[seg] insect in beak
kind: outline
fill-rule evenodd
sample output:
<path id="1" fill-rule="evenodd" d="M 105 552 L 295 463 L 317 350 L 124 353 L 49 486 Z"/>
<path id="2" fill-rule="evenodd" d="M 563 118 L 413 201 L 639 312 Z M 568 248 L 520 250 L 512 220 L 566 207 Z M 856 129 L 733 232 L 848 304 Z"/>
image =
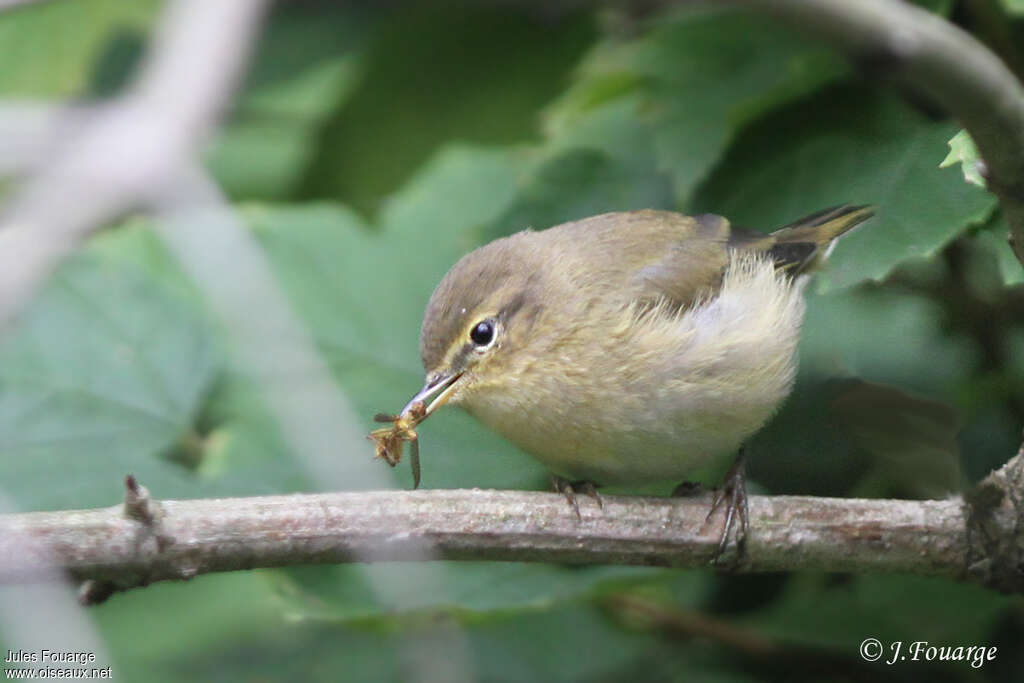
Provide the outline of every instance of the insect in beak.
<path id="1" fill-rule="evenodd" d="M 377 458 L 383 459 L 393 467 L 400 462 L 405 441 L 410 443 L 410 461 L 414 483 L 413 489 L 418 488 L 421 474 L 419 458 L 418 437 L 415 428 L 426 416 L 426 405 L 421 401 L 412 401 L 403 411 L 401 415 L 377 414 L 374 418 L 375 422 L 393 423 L 391 427 L 376 429 L 367 438 L 375 442 Z"/>
<path id="2" fill-rule="evenodd" d="M 374 441 L 376 448 L 376 457 L 384 460 L 393 467 L 400 462 L 405 441 L 410 443 L 410 461 L 413 477 L 414 489 L 419 487 L 421 473 L 419 455 L 418 435 L 414 429 L 435 410 L 447 402 L 461 373 L 445 372 L 428 379 L 423 388 L 412 398 L 399 415 L 379 413 L 374 418 L 375 422 L 392 423 L 391 427 L 374 430 L 368 435 L 368 439 Z M 425 402 L 433 397 L 429 405 Z"/>

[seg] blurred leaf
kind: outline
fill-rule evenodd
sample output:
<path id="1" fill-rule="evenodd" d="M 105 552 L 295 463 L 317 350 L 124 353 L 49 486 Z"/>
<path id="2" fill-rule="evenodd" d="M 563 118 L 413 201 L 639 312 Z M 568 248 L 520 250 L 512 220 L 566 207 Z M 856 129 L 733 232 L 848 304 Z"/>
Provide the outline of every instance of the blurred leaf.
<path id="1" fill-rule="evenodd" d="M 896 641 L 908 642 L 923 640 L 933 644 L 989 644 L 988 634 L 998 616 L 1008 610 L 1009 605 L 1003 596 L 977 586 L 927 577 L 888 575 L 855 576 L 844 582 L 831 582 L 826 576 L 805 572 L 790 583 L 786 598 L 757 614 L 752 614 L 747 622 L 761 625 L 764 634 L 795 639 L 805 643 L 829 645 L 855 652 L 855 648 L 867 637 L 875 637 L 887 644 Z M 902 609 L 892 609 L 892 605 L 902 605 Z"/>
<path id="2" fill-rule="evenodd" d="M 543 162 L 520 184 L 515 202 L 487 231 L 488 237 L 497 237 L 527 228 L 542 229 L 565 222 L 616 210 L 644 208 L 672 208 L 672 190 L 667 177 L 654 171 L 653 167 L 642 164 L 635 168 L 600 151 L 588 149 L 572 149 Z"/>
<path id="3" fill-rule="evenodd" d="M 275 623 L 258 610 L 230 598 L 227 610 L 213 611 L 218 602 L 211 587 L 202 593 L 208 596 L 205 602 L 191 599 L 190 584 L 171 594 L 164 585 L 154 589 L 165 593 L 161 600 L 146 600 L 146 595 L 131 596 L 137 603 L 106 620 L 116 627 L 116 616 L 124 615 L 126 627 L 109 628 L 116 654 L 124 653 L 123 665 L 115 668 L 126 680 L 243 682 L 269 680 L 338 681 L 476 680 L 531 683 L 538 681 L 622 680 L 641 672 L 640 680 L 708 680 L 726 682 L 757 680 L 751 677 L 720 675 L 707 677 L 708 643 L 689 644 L 666 639 L 662 635 L 622 629 L 595 606 L 577 604 L 452 620 L 431 615 L 338 624 L 319 622 Z M 164 609 L 171 611 L 158 627 L 160 647 L 141 646 L 142 655 L 132 651 L 132 644 L 153 632 L 138 626 Z M 193 638 L 190 622 L 202 624 L 208 615 L 225 630 L 211 634 L 209 628 L 194 629 L 208 638 Z M 241 585 L 241 596 L 258 602 L 261 596 L 248 585 Z M 176 595 L 184 602 L 172 606 L 169 600 Z M 221 581 L 220 590 L 230 590 L 230 585 Z M 232 624 L 225 615 L 238 615 Z"/>
<path id="4" fill-rule="evenodd" d="M 113 676 L 115 680 L 175 683 L 182 681 L 187 663 L 206 657 L 217 658 L 217 665 L 206 672 L 192 672 L 194 681 L 220 681 L 230 674 L 223 653 L 262 637 L 288 638 L 271 586 L 260 571 L 205 575 L 189 582 L 156 584 L 115 596 L 107 602 L 90 610 L 113 658 Z"/>
<path id="5" fill-rule="evenodd" d="M 954 171 L 937 169 L 943 147 L 954 129 L 950 124 L 929 121 L 892 96 L 856 88 L 836 88 L 794 105 L 753 125 L 734 146 L 725 162 L 701 191 L 697 203 L 704 210 L 727 215 L 734 223 L 767 231 L 821 208 L 846 203 L 876 204 L 877 217 L 841 240 L 825 269 L 816 277 L 823 289 L 844 287 L 864 280 L 880 280 L 898 264 L 914 256 L 929 256 L 970 224 L 983 222 L 995 206 L 995 197 L 962 181 Z"/>
<path id="6" fill-rule="evenodd" d="M 962 484 L 959 463 L 957 436 L 961 426 L 954 410 L 947 404 L 916 397 L 892 387 L 860 381 L 852 381 L 833 399 L 831 407 L 839 421 L 858 446 L 872 457 L 876 481 L 860 485 L 860 497 L 867 495 L 886 495 L 896 498 L 940 498 L 960 490 Z"/>
<path id="7" fill-rule="evenodd" d="M 219 133 L 209 153 L 207 163 L 215 176 L 233 198 L 261 198 L 270 199 L 290 196 L 315 153 L 316 133 L 330 111 L 324 111 L 317 99 L 339 99 L 354 83 L 354 60 L 338 59 L 310 69 L 286 83 L 254 92 L 252 99 L 242 105 L 233 122 Z M 296 105 L 293 111 L 280 105 Z"/>
<path id="8" fill-rule="evenodd" d="M 874 382 L 896 386 L 925 395 L 952 395 L 957 385 L 968 378 L 977 360 L 977 352 L 965 338 L 946 335 L 942 327 L 942 310 L 938 302 L 889 288 L 867 286 L 808 298 L 808 306 L 800 347 L 801 366 L 804 371 L 823 376 L 851 376 Z"/>
<path id="9" fill-rule="evenodd" d="M 1004 286 L 1012 286 L 1024 283 L 1024 266 L 1017 259 L 1008 241 L 1009 237 L 1009 228 L 1001 212 L 993 221 L 975 234 L 974 239 L 993 255 L 1000 275 Z"/>
<path id="10" fill-rule="evenodd" d="M 950 151 L 944 160 L 938 165 L 942 169 L 960 163 L 965 180 L 970 183 L 982 188 L 986 187 L 985 181 L 981 174 L 979 166 L 980 157 L 974 141 L 966 130 L 961 130 L 948 141 Z"/>
<path id="11" fill-rule="evenodd" d="M 1024 0 L 999 0 L 1005 10 L 1012 15 L 1020 15 L 1024 16 Z"/>
<path id="12" fill-rule="evenodd" d="M 624 41 L 611 37 L 599 43 L 583 61 L 575 84 L 548 110 L 546 131 L 553 147 L 584 146 L 602 150 L 616 159 L 637 161 L 638 155 L 651 155 L 652 167 L 670 177 L 676 203 L 683 204 L 715 165 L 740 127 L 768 110 L 816 88 L 846 71 L 835 55 L 825 48 L 794 38 L 792 32 L 771 21 L 731 8 L 693 6 L 675 10 L 639 38 Z M 608 108 L 628 114 L 616 118 L 611 126 L 605 121 Z"/>
<path id="13" fill-rule="evenodd" d="M 0 92 L 8 96 L 43 98 L 60 97 L 80 97 L 88 93 L 93 73 L 110 41 L 125 35 L 146 33 L 163 3 L 152 0 L 125 2 L 121 0 L 77 0 L 73 2 L 34 3 L 0 13 L 0 54 L 4 55 L 4 68 L 0 70 Z"/>
<path id="14" fill-rule="evenodd" d="M 320 130 L 337 110 L 344 105 L 362 75 L 361 49 L 364 35 L 373 24 L 362 8 L 300 5 L 278 6 L 257 45 L 245 86 L 230 120 L 218 133 L 208 154 L 207 163 L 220 183 L 233 198 L 284 198 L 293 195 L 316 153 Z"/>
<path id="15" fill-rule="evenodd" d="M 63 266 L 0 343 L 0 481 L 17 483 L 2 487 L 24 509 L 60 508 L 110 505 L 122 496 L 123 476 L 131 471 L 163 496 L 196 494 L 191 478 L 181 467 L 158 457 L 187 432 L 217 369 L 219 355 L 205 316 L 153 239 L 138 226 L 100 237 Z"/>
<path id="16" fill-rule="evenodd" d="M 869 285 L 810 296 L 800 344 L 800 372 L 793 395 L 785 402 L 777 416 L 751 440 L 747 448 L 751 477 L 774 493 L 889 496 L 898 490 L 903 495 L 948 492 L 960 463 L 951 456 L 960 452 L 950 428 L 968 417 L 962 396 L 980 359 L 977 348 L 964 336 L 949 336 L 943 328 L 944 311 L 936 301 L 892 288 Z M 919 408 L 930 414 L 929 406 L 906 394 L 911 392 L 954 407 L 949 425 L 940 418 L 916 420 L 912 417 Z M 919 449 L 896 443 L 905 428 L 920 437 Z M 851 401 L 843 396 L 852 390 L 859 398 L 854 421 L 843 409 Z M 878 401 L 861 391 L 857 388 L 878 387 Z M 892 415 L 882 399 L 895 401 L 897 412 Z M 916 478 L 913 469 L 923 460 L 928 464 Z M 950 408 L 934 404 L 935 415 L 945 414 Z M 974 459 L 980 450 L 968 454 Z"/>
<path id="17" fill-rule="evenodd" d="M 648 579 L 662 575 L 666 570 L 648 567 L 620 567 L 616 566 L 572 567 L 526 563 L 488 562 L 450 562 L 446 563 L 380 563 L 368 566 L 298 567 L 281 571 L 275 584 L 288 618 L 336 621 L 359 620 L 396 612 L 415 612 L 424 610 L 479 613 L 519 609 L 536 609 L 570 601 L 600 590 L 602 582 Z"/>
<path id="18" fill-rule="evenodd" d="M 366 40 L 364 75 L 348 100 L 324 126 L 316 144 L 317 155 L 304 178 L 303 197 L 341 199 L 360 212 L 374 214 L 381 199 L 401 188 L 413 172 L 447 142 L 513 144 L 537 137 L 537 109 L 559 93 L 566 73 L 594 34 L 589 13 L 541 11 L 509 5 L 484 6 L 478 3 L 414 3 L 384 15 Z"/>

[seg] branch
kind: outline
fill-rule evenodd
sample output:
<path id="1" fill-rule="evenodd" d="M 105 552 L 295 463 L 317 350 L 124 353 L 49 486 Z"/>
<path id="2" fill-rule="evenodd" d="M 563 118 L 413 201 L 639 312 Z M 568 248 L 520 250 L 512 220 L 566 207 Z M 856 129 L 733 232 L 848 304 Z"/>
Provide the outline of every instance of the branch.
<path id="1" fill-rule="evenodd" d="M 84 237 L 146 200 L 178 174 L 198 143 L 202 141 L 228 100 L 245 64 L 265 4 L 263 0 L 178 0 L 170 5 L 138 80 L 125 96 L 102 108 L 62 145 L 53 160 L 45 164 L 8 202 L 0 222 L 0 326 L 7 324 L 51 271 Z"/>
<path id="2" fill-rule="evenodd" d="M 29 582 L 56 563 L 85 584 L 84 601 L 100 601 L 116 591 L 165 580 L 182 580 L 204 573 L 306 564 L 437 559 L 619 564 L 698 568 L 712 563 L 723 519 L 719 515 L 706 522 L 709 498 L 604 497 L 604 508 L 583 504 L 579 520 L 559 495 L 534 492 L 459 490 L 355 492 L 224 499 L 154 502 L 146 490 L 129 477 L 125 505 L 104 509 L 0 515 L 0 582 Z M 751 526 L 744 553 L 731 568 L 744 573 L 806 569 L 847 572 L 896 571 L 974 580 L 1002 590 L 1023 592 L 1020 488 L 1024 458 L 1019 455 L 964 499 L 916 501 L 754 496 L 750 500 Z"/>
<path id="3" fill-rule="evenodd" d="M 768 12 L 845 50 L 859 62 L 875 68 L 878 73 L 895 78 L 927 96 L 957 119 L 968 130 L 985 162 L 984 172 L 989 188 L 999 199 L 1011 233 L 1010 242 L 1019 261 L 1024 267 L 1024 88 L 1007 66 L 974 37 L 940 17 L 910 3 L 891 0 L 748 0 L 748 4 L 761 6 Z"/>

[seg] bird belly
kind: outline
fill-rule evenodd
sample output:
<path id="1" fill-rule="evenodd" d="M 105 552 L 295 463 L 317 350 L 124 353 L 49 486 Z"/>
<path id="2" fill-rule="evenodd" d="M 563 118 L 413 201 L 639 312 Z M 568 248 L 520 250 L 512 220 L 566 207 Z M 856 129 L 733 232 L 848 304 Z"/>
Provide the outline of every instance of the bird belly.
<path id="1" fill-rule="evenodd" d="M 653 415 L 633 415 L 613 410 L 577 412 L 567 405 L 553 406 L 536 405 L 513 413 L 490 414 L 487 410 L 471 410 L 478 418 L 540 461 L 553 473 L 571 480 L 584 480 L 602 484 L 641 484 L 660 481 L 715 480 L 727 469 L 742 442 L 761 426 L 774 412 L 776 401 L 754 406 L 749 405 L 713 416 L 676 410 L 668 419 Z M 609 403 L 622 404 L 620 397 L 609 397 Z M 537 412 L 545 412 L 544 420 L 537 417 Z"/>

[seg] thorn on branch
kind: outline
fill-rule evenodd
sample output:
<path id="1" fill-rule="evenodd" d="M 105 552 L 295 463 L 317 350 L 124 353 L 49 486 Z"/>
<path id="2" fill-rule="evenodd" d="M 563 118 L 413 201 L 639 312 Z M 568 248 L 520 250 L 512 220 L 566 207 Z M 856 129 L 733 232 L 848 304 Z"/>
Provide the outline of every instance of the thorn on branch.
<path id="1" fill-rule="evenodd" d="M 163 513 L 158 501 L 153 500 L 147 487 L 140 485 L 134 475 L 128 474 L 125 479 L 124 515 L 128 518 L 140 522 L 151 533 L 156 540 L 158 551 L 162 551 L 169 541 L 161 532 L 161 525 Z"/>
<path id="2" fill-rule="evenodd" d="M 113 583 L 108 581 L 102 581 L 89 579 L 82 582 L 79 589 L 78 597 L 79 604 L 83 606 L 91 606 L 103 603 L 118 590 L 117 586 Z"/>
<path id="3" fill-rule="evenodd" d="M 159 516 L 159 509 L 153 501 L 147 488 L 139 484 L 134 475 L 128 474 L 125 479 L 126 488 L 124 502 L 124 512 L 127 517 L 140 522 L 149 527 L 155 526 Z"/>

